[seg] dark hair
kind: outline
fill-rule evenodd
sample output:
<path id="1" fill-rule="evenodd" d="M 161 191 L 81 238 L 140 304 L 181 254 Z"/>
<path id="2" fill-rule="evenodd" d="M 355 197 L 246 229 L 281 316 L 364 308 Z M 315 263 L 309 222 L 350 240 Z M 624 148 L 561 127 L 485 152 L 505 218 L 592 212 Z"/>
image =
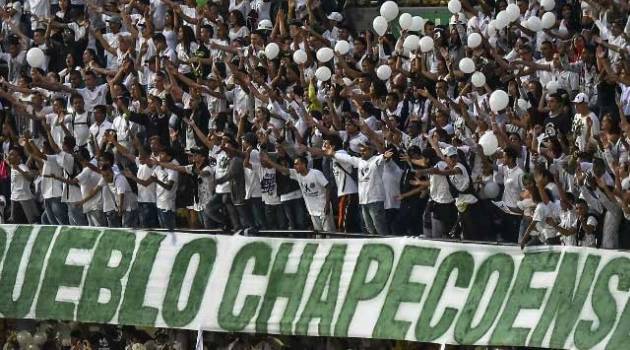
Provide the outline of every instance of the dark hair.
<path id="1" fill-rule="evenodd" d="M 236 10 L 230 11 L 229 15 L 234 15 L 236 19 L 236 25 L 240 27 L 244 26 L 246 24 L 245 19 L 243 15 L 240 11 Z"/>
<path id="2" fill-rule="evenodd" d="M 504 153 L 510 158 L 516 160 L 518 157 L 518 151 L 513 147 L 509 146 L 504 149 Z"/>
<path id="3" fill-rule="evenodd" d="M 305 156 L 299 155 L 297 156 L 296 156 L 294 160 L 296 160 L 306 165 L 308 165 L 308 160 Z"/>
<path id="4" fill-rule="evenodd" d="M 326 137 L 327 141 L 332 145 L 335 150 L 339 150 L 343 148 L 343 141 L 339 135 L 335 134 L 331 134 L 331 135 Z"/>
<path id="5" fill-rule="evenodd" d="M 193 29 L 189 26 L 184 26 L 180 27 L 183 33 L 183 37 L 182 44 L 186 52 L 190 52 L 190 44 L 195 41 L 195 35 Z"/>
<path id="6" fill-rule="evenodd" d="M 108 113 L 107 112 L 107 107 L 103 105 L 98 105 L 94 107 L 94 110 L 95 112 L 98 111 L 104 114 Z"/>

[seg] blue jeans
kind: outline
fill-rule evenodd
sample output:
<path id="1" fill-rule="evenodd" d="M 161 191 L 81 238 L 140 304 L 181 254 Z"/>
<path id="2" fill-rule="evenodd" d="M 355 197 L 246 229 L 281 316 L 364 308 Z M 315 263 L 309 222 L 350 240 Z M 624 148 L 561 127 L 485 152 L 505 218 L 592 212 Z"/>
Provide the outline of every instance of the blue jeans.
<path id="1" fill-rule="evenodd" d="M 107 221 L 107 226 L 111 228 L 116 228 L 121 227 L 121 217 L 118 215 L 118 211 L 114 210 L 107 212 L 104 213 Z"/>
<path id="2" fill-rule="evenodd" d="M 123 213 L 122 220 L 122 227 L 127 228 L 137 228 L 139 220 L 138 215 L 138 210 L 134 210 L 130 211 L 126 211 Z"/>
<path id="3" fill-rule="evenodd" d="M 267 223 L 267 219 L 265 216 L 265 207 L 262 201 L 262 197 L 253 197 L 247 200 L 253 216 L 254 225 L 259 229 L 263 230 L 268 227 Z"/>
<path id="4" fill-rule="evenodd" d="M 265 205 L 265 214 L 268 225 L 267 228 L 271 230 L 285 230 L 287 222 L 285 214 L 283 210 L 282 205 Z"/>
<path id="5" fill-rule="evenodd" d="M 175 212 L 173 211 L 162 209 L 158 209 L 158 218 L 160 226 L 169 230 L 175 230 L 176 220 Z"/>
<path id="6" fill-rule="evenodd" d="M 88 221 L 86 216 L 83 212 L 83 208 L 81 207 L 77 207 L 73 205 L 66 205 L 68 210 L 67 215 L 68 213 L 68 221 L 70 225 L 75 226 L 88 226 Z"/>
<path id="7" fill-rule="evenodd" d="M 157 208 L 155 203 L 149 202 L 139 202 L 138 214 L 139 223 L 141 228 L 153 228 L 158 227 L 157 212 Z"/>
<path id="8" fill-rule="evenodd" d="M 371 234 L 389 235 L 389 228 L 387 224 L 386 216 L 384 206 L 384 202 L 372 202 L 374 203 L 362 204 L 361 209 L 362 216 L 366 231 Z"/>
<path id="9" fill-rule="evenodd" d="M 282 203 L 284 211 L 289 223 L 288 230 L 300 230 L 306 228 L 305 218 L 306 220 L 306 211 L 304 203 L 302 198 L 297 198 Z"/>
<path id="10" fill-rule="evenodd" d="M 44 199 L 44 208 L 48 221 L 52 225 L 68 225 L 68 209 L 65 203 L 61 203 L 61 197 L 56 197 L 52 198 Z"/>

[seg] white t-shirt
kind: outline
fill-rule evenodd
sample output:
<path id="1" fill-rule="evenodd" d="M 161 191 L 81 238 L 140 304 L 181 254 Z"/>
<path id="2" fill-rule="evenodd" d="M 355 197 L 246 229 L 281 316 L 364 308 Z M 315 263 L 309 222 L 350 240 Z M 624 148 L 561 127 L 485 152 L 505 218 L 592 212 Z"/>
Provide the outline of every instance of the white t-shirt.
<path id="1" fill-rule="evenodd" d="M 102 177 L 101 175 L 93 171 L 90 168 L 86 167 L 76 176 L 76 179 L 79 183 L 83 199 L 87 196 L 99 183 Z M 83 209 L 84 213 L 96 210 L 103 210 L 103 204 L 101 191 L 89 200 L 83 204 Z"/>
<path id="2" fill-rule="evenodd" d="M 448 181 L 446 177 L 447 176 L 432 174 L 429 179 L 430 184 L 429 189 L 430 197 L 434 202 L 442 204 L 452 203 L 454 200 L 450 192 Z M 448 167 L 447 163 L 443 161 L 439 161 L 435 166 L 436 169 L 444 170 Z"/>
<path id="3" fill-rule="evenodd" d="M 368 161 L 361 158 L 348 155 L 348 154 L 338 152 L 334 156 L 335 160 L 349 164 L 358 169 L 358 182 L 359 204 L 367 204 L 377 202 L 385 202 L 385 193 L 383 181 L 383 164 L 384 160 L 383 155 L 373 156 Z"/>
<path id="4" fill-rule="evenodd" d="M 499 165 L 498 170 L 499 176 L 503 175 L 502 176 L 504 186 L 504 190 L 502 200 L 507 207 L 517 208 L 517 203 L 520 199 L 520 194 L 523 189 L 523 183 L 522 179 L 524 174 L 524 172 L 520 167 L 516 166 L 511 169 L 506 165 Z"/>
<path id="5" fill-rule="evenodd" d="M 87 144 L 89 137 L 89 132 L 90 116 L 88 112 L 80 113 L 75 112 L 71 114 L 65 116 L 65 124 L 68 130 L 72 133 L 76 140 L 76 146 L 83 146 Z"/>
<path id="6" fill-rule="evenodd" d="M 261 184 L 258 172 L 252 169 L 246 167 L 244 168 L 245 188 L 245 199 L 256 198 L 262 198 L 261 189 Z M 255 162 L 259 163 L 258 159 L 259 157 L 259 152 L 256 150 L 252 150 L 250 154 L 250 163 Z"/>
<path id="7" fill-rule="evenodd" d="M 277 188 L 276 172 L 275 168 L 267 168 L 263 167 L 259 164 L 252 164 L 252 168 L 258 173 L 260 179 L 260 183 L 262 198 L 263 202 L 267 205 L 277 205 L 281 204 L 280 196 L 278 195 Z"/>
<path id="8" fill-rule="evenodd" d="M 63 193 L 63 187 L 60 181 L 50 177 L 42 176 L 41 186 L 42 196 L 44 199 L 48 199 L 57 197 L 61 197 Z M 55 175 L 61 177 L 62 175 L 62 170 L 57 161 L 55 157 L 51 158 L 47 156 L 43 163 L 42 171 L 42 175 Z"/>
<path id="9" fill-rule="evenodd" d="M 547 205 L 541 202 L 536 205 L 533 216 L 532 220 L 536 222 L 536 230 L 538 234 L 542 235 L 541 239 L 544 241 L 545 240 L 556 237 L 559 234 L 554 227 L 551 226 L 546 223 L 547 218 L 559 218 L 559 205 L 554 202 L 549 202 Z M 532 234 L 535 235 L 533 231 Z"/>
<path id="10" fill-rule="evenodd" d="M 220 178 L 224 176 L 228 173 L 229 169 L 230 158 L 228 156 L 225 152 L 221 150 L 220 152 L 215 155 L 217 162 L 215 168 L 215 177 Z M 215 192 L 218 194 L 225 194 L 231 192 L 230 185 L 230 181 L 226 181 L 216 185 Z"/>
<path id="11" fill-rule="evenodd" d="M 31 181 L 29 180 L 17 170 L 12 167 L 10 175 L 11 177 L 11 194 L 10 199 L 13 201 L 20 201 L 29 200 L 33 198 L 33 196 L 30 187 Z M 19 164 L 18 167 L 24 172 L 30 172 L 27 166 L 23 164 Z"/>
<path id="12" fill-rule="evenodd" d="M 56 155 L 47 155 L 48 160 L 52 161 L 56 161 L 60 167 L 63 173 L 63 177 L 67 179 L 72 177 L 74 168 L 74 157 L 70 154 L 62 151 Z M 79 186 L 63 183 L 62 186 L 62 202 L 67 203 L 72 203 L 80 201 L 82 198 L 81 188 Z"/>
<path id="13" fill-rule="evenodd" d="M 390 161 L 384 163 L 382 180 L 384 185 L 384 190 L 385 196 L 384 207 L 387 211 L 387 209 L 399 209 L 401 204 L 401 200 L 397 198 L 400 194 L 400 183 L 403 171 L 394 161 Z"/>
<path id="14" fill-rule="evenodd" d="M 573 210 L 561 210 L 560 215 L 560 221 L 559 226 L 565 229 L 575 229 L 577 226 L 577 216 Z M 577 240 L 576 233 L 572 235 L 562 235 L 560 239 L 561 239 L 562 245 L 571 246 L 577 246 Z"/>
<path id="15" fill-rule="evenodd" d="M 101 84 L 91 89 L 87 87 L 76 89 L 79 94 L 83 96 L 85 104 L 85 110 L 89 112 L 93 111 L 95 106 L 100 105 L 107 105 L 106 97 L 109 90 L 108 84 Z"/>
<path id="16" fill-rule="evenodd" d="M 338 197 L 350 194 L 356 194 L 358 191 L 358 186 L 356 180 L 348 174 L 353 174 L 354 168 L 351 164 L 344 163 L 333 159 L 332 170 L 337 187 L 337 195 Z M 339 153 L 343 154 L 347 154 L 346 150 L 340 150 Z M 354 174 L 358 176 L 358 173 Z"/>
<path id="17" fill-rule="evenodd" d="M 173 185 L 170 190 L 156 184 L 156 204 L 158 209 L 173 211 L 177 210 L 176 209 L 176 195 L 178 183 L 178 173 L 173 170 L 163 168 L 159 166 L 156 166 L 153 171 L 153 175 L 160 181 L 166 183 L 173 180 Z"/>
<path id="18" fill-rule="evenodd" d="M 592 119 L 591 138 L 592 142 L 596 142 L 595 140 L 596 136 L 600 134 L 600 123 L 598 117 L 592 111 L 587 115 L 583 116 L 580 114 L 575 114 L 573 119 L 572 130 L 571 130 L 575 137 L 575 141 L 576 145 L 581 152 L 586 150 L 587 141 L 586 136 L 588 127 L 587 123 L 587 119 Z"/>
<path id="19" fill-rule="evenodd" d="M 102 177 L 98 185 L 102 187 L 103 197 L 103 211 L 108 212 L 113 210 L 118 211 L 122 204 L 124 211 L 131 211 L 137 209 L 137 198 L 135 194 L 132 190 L 126 178 L 121 173 L 114 174 L 113 182 L 107 183 Z M 124 193 L 124 203 L 120 204 L 120 195 Z"/>
<path id="20" fill-rule="evenodd" d="M 203 211 L 208 203 L 212 197 L 214 193 L 214 189 L 215 185 L 214 180 L 214 170 L 209 166 L 205 166 L 200 172 L 204 175 L 197 174 L 198 177 L 197 182 L 197 188 L 198 194 L 197 198 L 192 198 L 194 199 L 192 209 L 198 212 Z M 186 165 L 185 168 L 187 173 L 192 175 L 195 169 L 194 165 Z"/>
<path id="21" fill-rule="evenodd" d="M 309 169 L 307 174 L 303 176 L 293 169 L 290 169 L 290 177 L 298 182 L 308 211 L 311 216 L 323 216 L 326 204 L 326 186 L 328 185 L 328 181 L 322 172 L 316 169 Z"/>
<path id="22" fill-rule="evenodd" d="M 138 192 L 138 202 L 147 203 L 156 203 L 156 183 L 152 183 L 147 186 L 140 185 L 142 184 L 137 184 Z M 153 174 L 153 168 L 145 164 L 141 164 L 139 158 L 136 158 L 136 164 L 138 168 L 136 177 L 141 180 L 148 180 Z"/>

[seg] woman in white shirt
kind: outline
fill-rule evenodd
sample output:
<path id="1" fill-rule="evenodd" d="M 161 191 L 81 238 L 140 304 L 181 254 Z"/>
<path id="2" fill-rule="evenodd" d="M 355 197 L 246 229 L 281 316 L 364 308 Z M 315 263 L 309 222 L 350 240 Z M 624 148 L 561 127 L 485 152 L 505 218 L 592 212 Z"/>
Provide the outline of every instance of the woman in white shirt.
<path id="1" fill-rule="evenodd" d="M 179 43 L 177 44 L 176 49 L 177 58 L 179 63 L 178 68 L 178 72 L 185 75 L 191 73 L 193 68 L 188 64 L 190 60 L 195 54 L 199 46 L 194 40 L 195 36 L 193 31 L 190 26 L 180 26 L 178 33 L 178 39 Z"/>
<path id="2" fill-rule="evenodd" d="M 522 215 L 515 215 L 520 211 L 517 204 L 520 199 L 520 195 L 523 190 L 523 178 L 524 172 L 517 164 L 518 153 L 513 147 L 506 147 L 503 152 L 503 164 L 498 165 L 495 177 L 498 183 L 503 183 L 504 188 L 502 200 L 506 207 L 510 208 L 514 214 L 510 214 L 505 212 L 501 212 L 501 228 L 502 238 L 506 241 L 516 243 L 518 240 L 519 227 L 522 219 Z"/>
<path id="3" fill-rule="evenodd" d="M 30 224 L 37 223 L 40 215 L 40 212 L 36 204 L 30 187 L 35 177 L 26 165 L 22 163 L 23 152 L 20 148 L 14 147 L 9 151 L 7 159 L 11 169 L 10 175 L 11 179 L 11 194 L 10 199 L 12 203 L 11 208 L 11 220 L 13 223 L 28 223 Z M 27 222 L 21 222 L 18 216 L 17 208 L 18 204 Z"/>
<path id="4" fill-rule="evenodd" d="M 249 31 L 246 25 L 245 18 L 240 11 L 235 10 L 231 11 L 228 18 L 229 30 L 228 36 L 231 42 L 239 38 L 247 38 L 249 35 Z"/>

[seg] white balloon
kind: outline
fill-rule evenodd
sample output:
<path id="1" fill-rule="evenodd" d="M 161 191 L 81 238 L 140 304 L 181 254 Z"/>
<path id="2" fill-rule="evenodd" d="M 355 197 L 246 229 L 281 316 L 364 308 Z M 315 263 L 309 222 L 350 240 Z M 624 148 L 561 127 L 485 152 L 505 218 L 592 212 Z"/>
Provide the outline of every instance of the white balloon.
<path id="1" fill-rule="evenodd" d="M 384 64 L 384 65 L 379 66 L 376 72 L 377 73 L 377 77 L 382 80 L 387 80 L 391 77 L 392 71 L 390 66 Z"/>
<path id="2" fill-rule="evenodd" d="M 494 199 L 498 196 L 500 192 L 500 188 L 498 184 L 494 182 L 489 182 L 484 185 L 483 192 L 485 198 L 488 199 Z"/>
<path id="3" fill-rule="evenodd" d="M 471 58 L 465 57 L 459 61 L 459 68 L 463 73 L 468 74 L 469 74 L 475 71 L 475 66 L 474 62 Z"/>
<path id="4" fill-rule="evenodd" d="M 316 70 L 315 75 L 319 81 L 326 81 L 330 79 L 332 74 L 330 69 L 329 68 L 325 66 L 321 66 Z"/>
<path id="5" fill-rule="evenodd" d="M 409 29 L 409 31 L 413 31 L 416 32 L 421 31 L 424 25 L 424 21 L 425 22 L 423 18 L 419 16 L 414 16 L 412 19 L 412 24 Z"/>
<path id="6" fill-rule="evenodd" d="M 434 47 L 434 42 L 432 38 L 428 36 L 425 36 L 421 38 L 419 42 L 421 51 L 426 53 L 427 52 L 431 51 Z"/>
<path id="7" fill-rule="evenodd" d="M 489 101 L 490 107 L 492 111 L 497 112 L 505 109 L 508 105 L 509 101 L 509 97 L 507 93 L 505 91 L 501 90 L 495 90 L 491 95 Z"/>
<path id="8" fill-rule="evenodd" d="M 517 21 L 520 16 L 520 8 L 515 4 L 509 4 L 506 9 L 506 12 L 508 16 L 509 21 L 512 22 Z"/>
<path id="9" fill-rule="evenodd" d="M 280 51 L 279 46 L 275 43 L 271 42 L 273 43 L 269 43 L 265 48 L 265 54 L 267 58 L 271 60 L 275 59 L 278 55 Z"/>
<path id="10" fill-rule="evenodd" d="M 467 45 L 468 47 L 473 49 L 478 47 L 480 44 L 481 46 L 482 38 L 480 34 L 475 32 L 470 34 L 467 39 Z"/>
<path id="11" fill-rule="evenodd" d="M 498 147 L 498 140 L 497 138 L 492 131 L 486 131 L 480 138 L 478 143 L 481 145 L 484 155 L 489 156 L 493 155 L 496 151 Z"/>
<path id="12" fill-rule="evenodd" d="M 403 43 L 403 47 L 408 50 L 413 51 L 417 49 L 419 45 L 420 39 L 417 35 L 412 34 L 406 37 Z"/>
<path id="13" fill-rule="evenodd" d="M 509 23 L 508 15 L 504 9 L 497 14 L 496 18 L 495 27 L 500 30 L 506 27 Z"/>
<path id="14" fill-rule="evenodd" d="M 381 16 L 382 16 L 388 21 L 395 19 L 398 15 L 399 10 L 398 6 L 396 2 L 390 0 L 385 2 L 381 5 L 380 12 Z"/>
<path id="15" fill-rule="evenodd" d="M 557 92 L 557 91 L 560 87 L 559 83 L 555 80 L 552 80 L 547 83 L 546 88 L 548 92 L 553 93 Z"/>
<path id="16" fill-rule="evenodd" d="M 532 16 L 527 19 L 527 28 L 532 31 L 537 32 L 541 31 L 542 29 L 542 24 L 540 18 L 536 16 Z"/>
<path id="17" fill-rule="evenodd" d="M 337 42 L 335 46 L 335 50 L 338 54 L 343 55 L 347 54 L 348 53 L 350 49 L 350 44 L 347 42 L 349 41 L 341 40 Z"/>
<path id="18" fill-rule="evenodd" d="M 325 63 L 329 61 L 334 57 L 334 53 L 332 49 L 328 47 L 322 47 L 317 51 L 316 56 L 316 57 L 320 62 Z"/>
<path id="19" fill-rule="evenodd" d="M 20 346 L 24 348 L 25 347 L 29 344 L 31 344 L 33 340 L 31 333 L 27 331 L 21 331 L 17 333 L 17 340 Z"/>
<path id="20" fill-rule="evenodd" d="M 477 22 L 478 20 L 477 16 L 473 16 L 468 20 L 467 25 L 467 27 L 470 28 L 478 28 Z"/>
<path id="21" fill-rule="evenodd" d="M 382 36 L 386 33 L 388 24 L 387 22 L 388 22 L 386 18 L 382 16 L 378 16 L 374 18 L 373 23 L 373 28 L 377 34 L 378 36 Z"/>
<path id="22" fill-rule="evenodd" d="M 477 71 L 472 74 L 471 79 L 472 84 L 476 87 L 480 87 L 484 86 L 486 82 L 486 78 L 484 74 L 484 73 Z"/>
<path id="23" fill-rule="evenodd" d="M 452 14 L 456 14 L 460 12 L 461 10 L 461 2 L 458 0 L 450 0 L 447 5 L 448 9 Z"/>
<path id="24" fill-rule="evenodd" d="M 497 31 L 496 26 L 496 20 L 492 19 L 488 24 L 487 28 L 487 32 L 488 36 L 493 36 L 495 35 Z"/>
<path id="25" fill-rule="evenodd" d="M 529 107 L 529 102 L 523 99 L 518 99 L 517 102 L 518 108 L 524 111 L 526 111 Z"/>
<path id="26" fill-rule="evenodd" d="M 552 12 L 547 12 L 545 13 L 544 13 L 541 19 L 542 26 L 544 29 L 548 29 L 552 28 L 555 24 L 556 20 L 556 15 Z"/>
<path id="27" fill-rule="evenodd" d="M 37 47 L 32 47 L 34 48 L 29 49 L 26 56 L 27 63 L 32 67 L 37 68 L 41 68 L 44 62 L 45 58 L 44 53 L 41 49 Z"/>
<path id="28" fill-rule="evenodd" d="M 547 11 L 552 11 L 555 7 L 555 1 L 553 0 L 542 0 L 541 2 L 541 6 Z"/>
<path id="29" fill-rule="evenodd" d="M 399 20 L 399 24 L 401 29 L 404 30 L 408 30 L 412 25 L 413 20 L 412 16 L 408 13 L 404 13 L 400 15 Z"/>
<path id="30" fill-rule="evenodd" d="M 39 346 L 43 345 L 46 342 L 47 338 L 46 334 L 42 332 L 37 332 L 33 337 L 33 343 Z"/>
<path id="31" fill-rule="evenodd" d="M 304 64 L 307 60 L 308 57 L 307 56 L 306 52 L 302 49 L 297 49 L 293 54 L 293 59 L 296 64 Z"/>

